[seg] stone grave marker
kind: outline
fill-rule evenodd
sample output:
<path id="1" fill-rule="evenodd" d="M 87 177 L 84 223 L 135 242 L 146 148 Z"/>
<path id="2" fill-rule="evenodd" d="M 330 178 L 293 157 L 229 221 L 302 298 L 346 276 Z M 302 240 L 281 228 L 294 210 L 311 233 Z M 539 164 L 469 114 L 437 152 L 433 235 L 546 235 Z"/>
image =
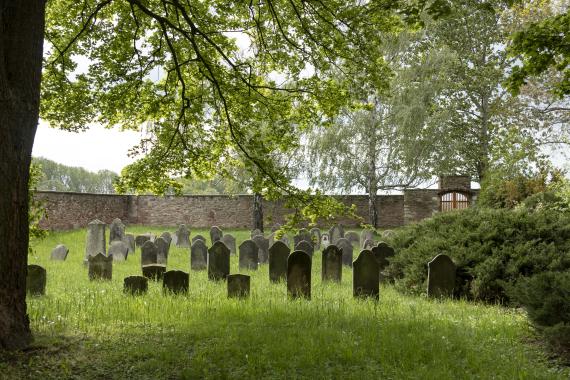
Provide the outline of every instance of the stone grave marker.
<path id="1" fill-rule="evenodd" d="M 88 276 L 90 280 L 111 280 L 112 278 L 113 256 L 111 255 L 107 257 L 101 253 L 96 254 L 98 255 L 88 257 Z"/>
<path id="2" fill-rule="evenodd" d="M 98 220 L 94 220 L 88 224 L 87 228 L 86 243 L 85 256 L 85 260 L 87 260 L 89 256 L 94 256 L 100 253 L 106 256 L 106 236 L 105 232 L 106 228 L 106 224 Z"/>
<path id="3" fill-rule="evenodd" d="M 371 229 L 363 229 L 360 236 L 360 242 L 361 248 L 365 246 L 364 245 L 367 240 L 374 241 L 377 235 L 376 231 Z"/>
<path id="4" fill-rule="evenodd" d="M 384 280 L 384 277 L 382 273 L 389 264 L 389 259 L 395 255 L 394 249 L 384 242 L 379 242 L 377 246 L 372 248 L 372 250 L 379 265 L 380 275 L 380 281 Z"/>
<path id="5" fill-rule="evenodd" d="M 329 229 L 329 240 L 330 244 L 334 244 L 337 245 L 337 240 L 344 237 L 344 229 L 342 225 L 340 224 L 336 224 L 338 225 L 335 225 Z"/>
<path id="6" fill-rule="evenodd" d="M 122 241 L 124 237 L 125 233 L 125 226 L 119 218 L 115 218 L 112 222 L 109 227 L 109 241 L 110 243 L 114 241 Z"/>
<path id="7" fill-rule="evenodd" d="M 233 274 L 227 276 L 227 282 L 228 298 L 245 298 L 249 297 L 250 293 L 250 276 L 241 274 Z"/>
<path id="8" fill-rule="evenodd" d="M 158 250 L 155 244 L 156 243 L 154 243 L 150 241 L 146 241 L 141 248 L 141 265 L 143 266 L 157 263 Z"/>
<path id="9" fill-rule="evenodd" d="M 220 241 L 216 241 L 213 246 L 209 248 L 208 253 L 208 278 L 211 280 L 224 280 L 230 273 L 230 252 L 228 248 Z"/>
<path id="10" fill-rule="evenodd" d="M 202 235 L 199 234 L 195 236 L 192 239 L 192 244 L 197 240 L 202 240 L 205 244 L 206 242 L 206 238 Z"/>
<path id="11" fill-rule="evenodd" d="M 159 236 L 162 238 L 167 242 L 168 246 L 169 248 L 172 242 L 172 236 L 170 232 L 166 231 Z"/>
<path id="12" fill-rule="evenodd" d="M 287 273 L 287 266 L 288 258 L 290 251 L 289 247 L 281 241 L 276 241 L 269 249 L 269 277 L 271 282 L 278 282 L 286 279 Z"/>
<path id="13" fill-rule="evenodd" d="M 259 250 L 258 254 L 259 256 L 259 262 L 260 264 L 264 264 L 268 262 L 268 260 L 269 240 L 261 235 L 258 235 L 253 237 L 252 241 L 258 246 Z"/>
<path id="14" fill-rule="evenodd" d="M 123 261 L 127 260 L 129 249 L 127 245 L 123 241 L 115 240 L 110 243 L 108 254 L 113 256 L 114 261 Z"/>
<path id="15" fill-rule="evenodd" d="M 456 266 L 450 257 L 443 254 L 438 254 L 433 260 L 428 263 L 428 290 L 427 288 L 428 297 L 438 298 L 443 297 L 452 297 L 455 286 L 456 276 Z"/>
<path id="16" fill-rule="evenodd" d="M 369 297 L 378 300 L 379 298 L 379 265 L 373 253 L 369 250 L 363 250 L 358 257 L 353 266 L 353 293 L 354 297 L 366 298 Z"/>
<path id="17" fill-rule="evenodd" d="M 312 257 L 314 252 L 313 245 L 309 242 L 305 240 L 302 240 L 296 245 L 295 250 L 298 251 L 303 251 Z"/>
<path id="18" fill-rule="evenodd" d="M 268 239 L 267 237 L 269 246 L 270 248 L 275 242 L 275 233 L 271 232 L 273 233 L 269 234 Z"/>
<path id="19" fill-rule="evenodd" d="M 208 250 L 204 240 L 197 239 L 193 243 L 191 247 L 190 258 L 191 270 L 207 270 Z"/>
<path id="20" fill-rule="evenodd" d="M 64 245 L 63 244 L 59 244 L 51 251 L 50 258 L 51 260 L 60 261 L 65 261 L 68 255 L 69 251 L 69 249 Z"/>
<path id="21" fill-rule="evenodd" d="M 154 243 L 157 249 L 157 262 L 158 264 L 167 265 L 169 250 L 169 244 L 164 238 L 160 237 L 156 239 Z"/>
<path id="22" fill-rule="evenodd" d="M 148 278 L 141 276 L 129 276 L 124 278 L 124 282 L 123 289 L 124 293 L 131 295 L 141 295 L 147 293 L 148 289 Z"/>
<path id="23" fill-rule="evenodd" d="M 288 248 L 290 244 L 289 238 L 285 235 L 284 235 L 278 240 L 284 243 Z"/>
<path id="24" fill-rule="evenodd" d="M 231 234 L 224 234 L 222 237 L 221 241 L 227 246 L 230 251 L 231 256 L 236 254 L 236 241 L 235 237 Z"/>
<path id="25" fill-rule="evenodd" d="M 324 249 L 330 245 L 329 235 L 326 233 L 321 235 L 321 249 Z"/>
<path id="26" fill-rule="evenodd" d="M 321 248 L 321 233 L 320 229 L 315 227 L 310 230 L 311 239 L 314 244 L 314 246 L 316 250 L 320 250 Z"/>
<path id="27" fill-rule="evenodd" d="M 212 226 L 210 229 L 210 236 L 212 244 L 213 244 L 218 241 L 220 241 L 223 235 L 223 231 L 217 226 Z"/>
<path id="28" fill-rule="evenodd" d="M 254 238 L 252 237 L 259 235 L 264 235 L 262 231 L 258 229 L 253 229 L 255 230 L 252 230 L 250 234 L 250 238 Z"/>
<path id="29" fill-rule="evenodd" d="M 189 287 L 189 274 L 183 271 L 177 270 L 171 270 L 164 273 L 163 282 L 163 292 L 170 292 L 176 294 L 184 293 L 188 293 Z"/>
<path id="30" fill-rule="evenodd" d="M 152 236 L 148 233 L 146 234 L 138 235 L 135 237 L 135 241 L 136 247 L 142 247 L 146 241 L 151 241 Z"/>
<path id="31" fill-rule="evenodd" d="M 362 245 L 362 249 L 368 250 L 372 250 L 372 248 L 376 246 L 375 242 L 373 240 L 367 239 Z"/>
<path id="32" fill-rule="evenodd" d="M 163 276 L 166 271 L 166 265 L 160 264 L 148 264 L 142 266 L 142 274 L 145 278 L 150 279 L 155 281 L 159 281 L 162 280 Z"/>
<path id="33" fill-rule="evenodd" d="M 176 240 L 176 245 L 179 247 L 184 248 L 188 248 L 191 246 L 190 241 L 190 231 L 185 224 L 180 224 L 178 229 L 175 234 L 176 234 L 177 239 Z"/>
<path id="34" fill-rule="evenodd" d="M 173 235 L 172 234 L 172 239 L 171 244 L 177 246 L 177 239 L 178 239 L 175 231 Z"/>
<path id="35" fill-rule="evenodd" d="M 246 240 L 240 244 L 239 249 L 239 266 L 240 270 L 257 270 L 259 261 L 259 248 L 255 242 L 251 240 Z"/>
<path id="36" fill-rule="evenodd" d="M 347 266 L 352 266 L 353 256 L 353 247 L 351 243 L 346 239 L 345 238 L 341 238 L 339 239 L 338 239 L 335 245 L 342 251 L 343 255 L 343 264 Z"/>
<path id="37" fill-rule="evenodd" d="M 347 232 L 346 232 L 344 237 L 352 244 L 358 246 L 359 246 L 360 242 L 360 236 L 354 231 L 349 231 Z"/>
<path id="38" fill-rule="evenodd" d="M 26 290 L 28 294 L 37 296 L 40 295 L 44 295 L 46 286 L 47 278 L 47 274 L 45 268 L 38 265 L 32 265 L 27 265 Z"/>
<path id="39" fill-rule="evenodd" d="M 295 251 L 288 256 L 287 276 L 287 288 L 289 296 L 293 298 L 304 298 L 311 299 L 311 265 L 312 267 L 311 257 L 303 251 Z"/>
<path id="40" fill-rule="evenodd" d="M 322 282 L 331 281 L 340 283 L 342 278 L 342 252 L 337 246 L 333 245 L 329 245 L 323 250 L 322 257 Z"/>
<path id="41" fill-rule="evenodd" d="M 135 239 L 134 235 L 130 234 L 125 234 L 124 239 L 123 237 L 123 242 L 127 245 L 129 253 L 128 251 L 128 253 L 131 254 L 135 253 L 135 248 L 136 246 Z"/>

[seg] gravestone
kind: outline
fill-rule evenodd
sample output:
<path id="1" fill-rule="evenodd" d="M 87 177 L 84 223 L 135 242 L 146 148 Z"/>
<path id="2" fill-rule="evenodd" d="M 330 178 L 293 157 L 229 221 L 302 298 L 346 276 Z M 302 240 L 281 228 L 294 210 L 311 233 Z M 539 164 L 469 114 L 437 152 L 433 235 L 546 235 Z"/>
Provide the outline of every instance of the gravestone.
<path id="1" fill-rule="evenodd" d="M 169 250 L 169 244 L 164 238 L 160 237 L 156 239 L 154 243 L 157 249 L 157 261 L 156 261 L 158 264 L 167 265 Z"/>
<path id="2" fill-rule="evenodd" d="M 428 297 L 440 298 L 441 297 L 452 297 L 455 286 L 456 276 L 456 266 L 450 257 L 443 254 L 438 254 L 433 260 L 428 263 L 428 290 L 427 288 Z"/>
<path id="3" fill-rule="evenodd" d="M 27 293 L 31 295 L 44 295 L 46 286 L 47 278 L 47 274 L 45 268 L 38 265 L 27 265 L 26 289 Z"/>
<path id="4" fill-rule="evenodd" d="M 241 274 L 233 274 L 227 276 L 227 282 L 228 298 L 245 298 L 249 297 L 250 291 L 250 276 Z"/>
<path id="5" fill-rule="evenodd" d="M 312 237 L 310 233 L 310 232 L 303 228 L 302 227 L 294 237 L 294 242 L 295 248 L 302 240 L 309 242 L 312 246 L 313 244 Z"/>
<path id="6" fill-rule="evenodd" d="M 108 254 L 113 256 L 114 261 L 123 261 L 127 260 L 129 249 L 127 245 L 122 241 L 115 240 L 110 243 Z"/>
<path id="7" fill-rule="evenodd" d="M 344 236 L 344 230 L 342 225 L 341 224 L 337 224 L 329 229 L 329 238 L 330 244 L 334 244 L 336 245 L 338 239 L 343 238 Z"/>
<path id="8" fill-rule="evenodd" d="M 163 279 L 163 292 L 170 292 L 176 294 L 184 293 L 188 293 L 189 287 L 189 274 L 183 271 L 177 270 L 172 270 L 165 273 Z"/>
<path id="9" fill-rule="evenodd" d="M 156 243 L 154 243 L 150 241 L 146 241 L 141 248 L 141 265 L 143 266 L 157 263 L 158 250 L 155 244 Z"/>
<path id="10" fill-rule="evenodd" d="M 218 241 L 220 241 L 223 235 L 223 231 L 217 226 L 212 226 L 210 229 L 210 236 L 212 244 L 213 244 Z"/>
<path id="11" fill-rule="evenodd" d="M 369 229 L 364 229 L 361 233 L 360 239 L 360 243 L 361 247 L 364 247 L 364 245 L 367 240 L 374 241 L 374 240 L 377 236 L 377 234 L 375 230 Z"/>
<path id="12" fill-rule="evenodd" d="M 190 257 L 191 270 L 207 270 L 208 250 L 204 240 L 198 239 L 192 243 Z"/>
<path id="13" fill-rule="evenodd" d="M 296 245 L 295 250 L 298 251 L 303 251 L 312 257 L 314 252 L 313 245 L 309 242 L 305 240 L 302 240 Z"/>
<path id="14" fill-rule="evenodd" d="M 197 240 L 202 240 L 205 244 L 206 242 L 206 238 L 202 235 L 199 234 L 195 236 L 192 239 L 192 244 Z"/>
<path id="15" fill-rule="evenodd" d="M 322 257 L 322 281 L 325 282 L 326 281 L 341 282 L 342 276 L 342 252 L 336 245 L 330 245 L 323 250 Z"/>
<path id="16" fill-rule="evenodd" d="M 274 232 L 280 229 L 281 228 L 281 224 L 277 223 L 276 223 L 271 227 L 271 231 Z"/>
<path id="17" fill-rule="evenodd" d="M 148 264 L 142 266 L 142 274 L 145 278 L 150 279 L 155 281 L 159 281 L 162 280 L 163 276 L 166 271 L 166 265 L 158 264 Z"/>
<path id="18" fill-rule="evenodd" d="M 395 253 L 394 249 L 384 242 L 379 242 L 377 246 L 372 248 L 372 252 L 373 252 L 379 265 L 380 273 L 389 265 L 389 258 L 394 257 Z"/>
<path id="19" fill-rule="evenodd" d="M 354 231 L 349 231 L 347 232 L 346 232 L 344 237 L 352 244 L 357 246 L 357 248 L 360 244 L 360 236 Z"/>
<path id="20" fill-rule="evenodd" d="M 164 239 L 168 245 L 169 248 L 172 242 L 172 236 L 169 231 L 168 233 L 167 231 L 161 234 L 160 237 Z"/>
<path id="21" fill-rule="evenodd" d="M 288 247 L 290 246 L 290 242 L 288 237 L 285 235 L 284 235 L 278 240 L 282 242 Z"/>
<path id="22" fill-rule="evenodd" d="M 124 237 L 125 233 L 125 226 L 119 218 L 115 218 L 112 222 L 109 227 L 109 241 L 110 243 L 114 241 L 122 241 Z"/>
<path id="23" fill-rule="evenodd" d="M 275 233 L 271 233 L 268 237 L 268 242 L 270 248 L 275 242 Z"/>
<path id="24" fill-rule="evenodd" d="M 143 246 L 145 242 L 150 241 L 151 241 L 151 234 L 147 234 L 149 233 L 146 234 L 138 235 L 135 237 L 135 241 L 136 247 L 140 247 L 139 248 Z"/>
<path id="25" fill-rule="evenodd" d="M 252 230 L 250 234 L 250 238 L 254 238 L 252 237 L 259 235 L 263 235 L 263 232 L 262 231 L 258 229 L 253 229 L 255 230 Z"/>
<path id="26" fill-rule="evenodd" d="M 351 243 L 346 239 L 345 238 L 341 238 L 339 239 L 338 239 L 335 245 L 342 251 L 343 255 L 343 264 L 347 266 L 352 266 L 353 256 L 353 247 Z"/>
<path id="27" fill-rule="evenodd" d="M 135 248 L 136 246 L 135 239 L 134 235 L 130 234 L 125 234 L 125 236 L 123 238 L 123 242 L 127 245 L 129 253 L 128 251 L 128 253 L 131 254 L 135 253 Z"/>
<path id="28" fill-rule="evenodd" d="M 100 253 L 106 256 L 106 236 L 105 232 L 106 228 L 106 224 L 98 220 L 94 220 L 88 224 L 87 229 L 86 243 L 85 254 L 85 260 L 87 260 L 89 256 L 94 256 Z"/>
<path id="29" fill-rule="evenodd" d="M 173 235 L 172 234 L 172 239 L 171 244 L 177 246 L 177 236 L 175 231 Z"/>
<path id="30" fill-rule="evenodd" d="M 228 248 L 220 241 L 216 241 L 213 246 L 208 249 L 208 278 L 211 280 L 223 280 L 229 275 L 230 271 L 230 252 Z"/>
<path id="31" fill-rule="evenodd" d="M 142 295 L 148 291 L 148 278 L 141 276 L 130 276 L 126 277 L 125 276 L 123 289 L 124 293 L 131 295 Z"/>
<path id="32" fill-rule="evenodd" d="M 290 251 L 289 247 L 281 241 L 276 241 L 269 249 L 269 277 L 271 282 L 278 282 L 286 279 L 287 273 L 287 262 Z"/>
<path id="33" fill-rule="evenodd" d="M 372 248 L 376 246 L 375 242 L 373 240 L 367 239 L 362 245 L 362 249 L 368 250 L 372 250 Z"/>
<path id="34" fill-rule="evenodd" d="M 259 262 L 260 264 L 264 264 L 268 262 L 268 260 L 269 240 L 261 235 L 258 235 L 253 237 L 252 241 L 258 246 L 259 250 L 258 254 L 259 256 Z"/>
<path id="35" fill-rule="evenodd" d="M 321 235 L 321 249 L 324 249 L 330 245 L 329 235 L 326 233 Z"/>
<path id="36" fill-rule="evenodd" d="M 251 240 L 246 240 L 240 244 L 239 249 L 239 266 L 240 270 L 246 269 L 249 270 L 257 270 L 259 261 L 259 248 L 255 242 Z"/>
<path id="37" fill-rule="evenodd" d="M 303 251 L 295 251 L 289 255 L 287 269 L 287 288 L 289 296 L 293 298 L 305 298 L 310 299 L 311 295 L 311 257 Z"/>
<path id="38" fill-rule="evenodd" d="M 354 297 L 366 298 L 369 297 L 378 300 L 379 298 L 379 265 L 373 253 L 369 250 L 363 250 L 358 257 L 353 266 L 353 293 Z"/>
<path id="39" fill-rule="evenodd" d="M 65 261 L 68 255 L 69 251 L 69 249 L 64 245 L 63 244 L 59 244 L 51 251 L 50 258 L 51 260 L 60 261 Z"/>
<path id="40" fill-rule="evenodd" d="M 236 254 L 236 240 L 234 236 L 230 234 L 224 234 L 222 237 L 221 241 L 227 246 L 230 251 L 231 256 Z"/>
<path id="41" fill-rule="evenodd" d="M 113 256 L 111 255 L 107 257 L 101 253 L 97 254 L 97 255 L 88 257 L 88 276 L 90 280 L 99 280 L 97 279 L 106 280 L 111 280 L 112 278 Z"/>
<path id="42" fill-rule="evenodd" d="M 321 248 L 321 233 L 320 229 L 315 227 L 310 230 L 311 239 L 314 244 L 314 246 L 316 250 L 320 250 Z"/>
<path id="43" fill-rule="evenodd" d="M 188 248 L 191 246 L 190 241 L 190 230 L 187 228 L 185 224 L 180 224 L 177 231 L 175 233 L 177 238 L 176 241 L 176 246 L 179 247 L 184 248 Z"/>

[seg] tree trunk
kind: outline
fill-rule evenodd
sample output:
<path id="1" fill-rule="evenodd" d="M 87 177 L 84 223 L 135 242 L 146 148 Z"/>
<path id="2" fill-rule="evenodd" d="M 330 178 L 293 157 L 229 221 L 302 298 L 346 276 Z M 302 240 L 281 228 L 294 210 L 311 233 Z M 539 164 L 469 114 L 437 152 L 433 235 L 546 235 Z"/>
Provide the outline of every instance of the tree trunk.
<path id="1" fill-rule="evenodd" d="M 368 207 L 369 205 L 369 222 L 374 228 L 378 228 L 378 217 L 377 206 L 377 189 L 375 181 L 370 181 L 368 192 L 369 198 Z"/>
<path id="2" fill-rule="evenodd" d="M 0 208 L 0 349 L 20 349 L 26 347 L 32 340 L 26 308 L 26 284 L 28 245 L 28 184 L 32 147 L 39 117 L 39 105 L 44 27 L 45 0 L 0 0 L 0 179 L 1 183 Z"/>
<path id="3" fill-rule="evenodd" d="M 377 98 L 374 101 L 374 107 L 372 111 L 371 125 L 369 129 L 367 153 L 367 161 L 368 171 L 367 178 L 368 182 L 367 187 L 367 191 L 369 200 L 368 204 L 369 212 L 369 224 L 376 228 L 378 223 L 378 214 L 376 204 L 378 185 L 376 161 L 377 139 L 376 133 L 377 117 L 377 109 L 379 106 L 379 102 Z"/>
<path id="4" fill-rule="evenodd" d="M 264 231 L 263 224 L 263 215 L 262 202 L 263 198 L 261 194 L 259 193 L 254 193 L 253 200 L 253 229 L 258 229 L 262 232 Z"/>

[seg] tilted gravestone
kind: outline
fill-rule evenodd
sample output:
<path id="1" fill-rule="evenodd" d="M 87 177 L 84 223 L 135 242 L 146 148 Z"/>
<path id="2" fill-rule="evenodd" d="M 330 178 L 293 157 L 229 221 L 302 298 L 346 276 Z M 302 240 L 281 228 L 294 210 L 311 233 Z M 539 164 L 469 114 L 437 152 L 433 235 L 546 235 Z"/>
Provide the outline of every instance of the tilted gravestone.
<path id="1" fill-rule="evenodd" d="M 164 238 L 160 237 L 156 239 L 154 243 L 157 249 L 157 263 L 159 264 L 166 265 L 167 263 L 169 251 L 169 244 Z"/>
<path id="2" fill-rule="evenodd" d="M 94 256 L 100 253 L 106 256 L 106 236 L 105 232 L 106 228 L 106 224 L 98 220 L 94 220 L 88 224 L 87 228 L 86 243 L 85 256 L 85 260 L 87 260 L 89 256 Z"/>
<path id="3" fill-rule="evenodd" d="M 127 253 L 131 254 L 135 253 L 135 248 L 136 246 L 135 239 L 134 235 L 130 234 L 125 234 L 124 238 L 123 236 L 123 242 L 127 245 L 129 252 Z"/>
<path id="4" fill-rule="evenodd" d="M 107 257 L 101 253 L 97 254 L 97 255 L 88 257 L 88 276 L 90 280 L 96 280 L 100 279 L 105 280 L 111 280 L 112 278 L 113 256 L 111 255 Z"/>
<path id="5" fill-rule="evenodd" d="M 351 243 L 346 239 L 345 238 L 341 238 L 339 239 L 338 239 L 335 245 L 342 251 L 343 255 L 343 264 L 347 266 L 352 266 L 353 256 L 353 247 Z"/>
<path id="6" fill-rule="evenodd" d="M 143 266 L 157 263 L 158 250 L 155 244 L 155 243 L 152 242 L 147 240 L 141 248 L 141 266 Z"/>
<path id="7" fill-rule="evenodd" d="M 363 250 L 353 264 L 353 293 L 354 297 L 359 297 L 364 298 L 368 297 L 376 299 L 379 299 L 379 265 L 373 253 L 369 250 Z"/>
<path id="8" fill-rule="evenodd" d="M 198 239 L 192 243 L 190 251 L 190 262 L 192 270 L 207 270 L 208 250 L 204 240 Z"/>
<path id="9" fill-rule="evenodd" d="M 224 234 L 222 237 L 221 241 L 227 246 L 230 251 L 231 256 L 236 254 L 236 240 L 234 236 L 230 234 Z"/>
<path id="10" fill-rule="evenodd" d="M 251 270 L 257 270 L 259 261 L 259 248 L 255 242 L 251 240 L 246 240 L 240 244 L 239 249 L 239 266 L 240 270 L 244 269 Z"/>
<path id="11" fill-rule="evenodd" d="M 38 265 L 28 265 L 27 267 L 26 290 L 28 294 L 33 295 L 44 295 L 46 286 L 47 278 L 47 274 L 45 268 Z"/>
<path id="12" fill-rule="evenodd" d="M 192 245 L 196 240 L 201 240 L 205 243 L 206 243 L 206 239 L 203 235 L 197 234 L 199 235 L 194 236 L 191 241 L 192 241 Z"/>
<path id="13" fill-rule="evenodd" d="M 330 245 L 323 250 L 322 257 L 322 282 L 330 281 L 337 282 L 341 282 L 342 276 L 342 252 L 336 245 Z"/>
<path id="14" fill-rule="evenodd" d="M 69 251 L 69 249 L 64 245 L 63 244 L 59 244 L 51 251 L 50 258 L 51 260 L 60 261 L 65 261 L 68 255 Z"/>
<path id="15" fill-rule="evenodd" d="M 315 227 L 316 228 L 312 228 L 310 231 L 311 238 L 314 244 L 315 249 L 317 250 L 321 249 L 321 233 L 320 229 Z"/>
<path id="16" fill-rule="evenodd" d="M 330 244 L 334 244 L 336 245 L 338 239 L 343 238 L 344 236 L 344 230 L 342 225 L 338 224 L 329 229 L 329 238 Z"/>
<path id="17" fill-rule="evenodd" d="M 228 248 L 220 241 L 216 241 L 213 246 L 209 248 L 208 253 L 208 278 L 211 280 L 223 280 L 229 275 L 230 271 L 230 252 Z"/>
<path id="18" fill-rule="evenodd" d="M 166 242 L 168 245 L 169 248 L 172 242 L 172 236 L 170 232 L 164 231 L 160 236 L 160 238 L 163 238 Z"/>
<path id="19" fill-rule="evenodd" d="M 264 235 L 262 231 L 258 229 L 253 229 L 255 230 L 252 230 L 250 234 L 250 238 L 254 238 L 252 237 L 259 235 Z"/>
<path id="20" fill-rule="evenodd" d="M 112 222 L 109 227 L 109 241 L 110 243 L 114 241 L 122 241 L 124 237 L 125 233 L 125 226 L 119 218 L 115 218 Z"/>
<path id="21" fill-rule="evenodd" d="M 210 229 L 210 236 L 212 244 L 213 244 L 218 241 L 220 241 L 223 235 L 223 231 L 217 226 L 212 226 Z"/>
<path id="22" fill-rule="evenodd" d="M 124 282 L 123 289 L 124 293 L 131 295 L 142 295 L 148 291 L 148 278 L 141 276 L 129 276 L 124 278 Z"/>
<path id="23" fill-rule="evenodd" d="M 142 247 L 146 241 L 151 241 L 152 237 L 151 234 L 147 233 L 148 234 L 137 235 L 135 238 L 136 247 Z"/>
<path id="24" fill-rule="evenodd" d="M 312 257 L 314 252 L 313 251 L 313 245 L 309 242 L 305 240 L 302 240 L 296 245 L 295 250 L 298 251 L 303 251 Z"/>
<path id="25" fill-rule="evenodd" d="M 321 249 L 324 249 L 330 245 L 329 235 L 325 233 L 321 235 Z"/>
<path id="26" fill-rule="evenodd" d="M 440 298 L 441 297 L 452 297 L 455 286 L 456 276 L 456 266 L 450 257 L 443 254 L 438 254 L 433 260 L 428 263 L 428 290 L 427 288 L 428 297 Z"/>
<path id="27" fill-rule="evenodd" d="M 269 277 L 271 282 L 278 282 L 286 279 L 287 273 L 287 262 L 290 251 L 289 247 L 281 241 L 276 241 L 269 249 Z"/>
<path id="28" fill-rule="evenodd" d="M 310 299 L 311 295 L 311 265 L 312 267 L 311 257 L 303 251 L 295 251 L 288 256 L 287 276 L 287 288 L 289 296 L 293 298 L 305 298 Z"/>
<path id="29" fill-rule="evenodd" d="M 189 274 L 183 271 L 176 270 L 172 270 L 165 273 L 163 279 L 163 291 L 177 294 L 182 293 L 188 293 L 189 287 Z"/>
<path id="30" fill-rule="evenodd" d="M 354 231 L 350 231 L 346 232 L 344 237 L 352 244 L 358 246 L 360 245 L 360 236 Z"/>
<path id="31" fill-rule="evenodd" d="M 176 234 L 177 239 L 176 240 L 176 246 L 183 248 L 188 248 L 191 246 L 190 241 L 190 231 L 185 224 L 181 224 L 175 234 Z"/>
<path id="32" fill-rule="evenodd" d="M 372 250 L 372 248 L 376 246 L 375 242 L 373 240 L 367 239 L 362 245 L 362 249 Z"/>
<path id="33" fill-rule="evenodd" d="M 249 297 L 250 293 L 250 276 L 241 274 L 233 274 L 227 276 L 227 282 L 228 298 L 245 298 Z"/>
<path id="34" fill-rule="evenodd" d="M 160 264 L 148 264 L 142 266 L 142 275 L 146 278 L 153 280 L 158 281 L 162 280 L 163 276 L 166 271 L 166 265 Z"/>
<path id="35" fill-rule="evenodd" d="M 258 235 L 253 237 L 252 241 L 258 246 L 259 250 L 258 254 L 259 256 L 259 264 L 263 264 L 268 262 L 268 260 L 269 240 L 261 235 Z"/>
<path id="36" fill-rule="evenodd" d="M 361 247 L 364 247 L 364 245 L 367 240 L 374 241 L 374 240 L 377 236 L 377 234 L 375 230 L 369 229 L 365 229 L 361 232 L 360 239 L 360 243 Z"/>
<path id="37" fill-rule="evenodd" d="M 127 260 L 129 249 L 127 245 L 122 241 L 115 240 L 117 241 L 112 241 L 109 247 L 108 254 L 113 256 L 114 261 L 123 261 Z"/>

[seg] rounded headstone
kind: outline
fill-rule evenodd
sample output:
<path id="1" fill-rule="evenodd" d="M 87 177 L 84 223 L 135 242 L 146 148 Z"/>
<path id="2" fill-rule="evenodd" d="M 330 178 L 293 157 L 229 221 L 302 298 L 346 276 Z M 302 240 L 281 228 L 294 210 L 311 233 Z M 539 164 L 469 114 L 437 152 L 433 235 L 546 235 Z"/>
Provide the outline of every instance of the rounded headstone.
<path id="1" fill-rule="evenodd" d="M 59 244 L 51 251 L 50 258 L 51 260 L 60 261 L 65 261 L 68 255 L 69 251 L 69 249 L 64 245 L 63 244 Z"/>
<path id="2" fill-rule="evenodd" d="M 193 243 L 190 250 L 190 262 L 192 270 L 207 270 L 208 250 L 204 240 L 200 239 L 196 239 Z"/>
<path id="3" fill-rule="evenodd" d="M 326 281 L 341 282 L 342 276 L 342 252 L 337 246 L 333 245 L 329 245 L 323 250 L 322 257 L 322 281 L 325 282 Z"/>
<path id="4" fill-rule="evenodd" d="M 367 297 L 379 299 L 379 267 L 376 259 L 373 253 L 369 250 L 363 250 L 353 264 L 353 293 L 354 297 L 366 298 Z"/>
<path id="5" fill-rule="evenodd" d="M 119 240 L 115 240 L 110 243 L 108 254 L 113 256 L 114 261 L 124 261 L 127 259 L 128 255 L 129 248 L 128 247 L 124 242 Z"/>
<path id="6" fill-rule="evenodd" d="M 224 280 L 230 273 L 230 252 L 226 245 L 220 241 L 216 241 L 213 246 L 208 249 L 208 278 L 211 280 Z"/>
<path id="7" fill-rule="evenodd" d="M 240 270 L 257 270 L 259 261 L 259 248 L 255 242 L 251 240 L 246 240 L 240 244 L 239 249 L 239 266 Z"/>
<path id="8" fill-rule="evenodd" d="M 45 268 L 38 265 L 32 265 L 27 266 L 26 290 L 28 294 L 33 295 L 44 295 L 46 286 L 47 278 L 47 274 Z"/>
<path id="9" fill-rule="evenodd" d="M 295 251 L 288 256 L 287 278 L 287 287 L 288 293 L 291 298 L 304 298 L 311 299 L 311 269 L 312 265 L 310 256 L 302 251 Z"/>
<path id="10" fill-rule="evenodd" d="M 287 263 L 290 252 L 289 248 L 284 242 L 280 241 L 276 241 L 269 249 L 269 277 L 271 282 L 277 282 L 285 280 L 287 275 Z"/>

